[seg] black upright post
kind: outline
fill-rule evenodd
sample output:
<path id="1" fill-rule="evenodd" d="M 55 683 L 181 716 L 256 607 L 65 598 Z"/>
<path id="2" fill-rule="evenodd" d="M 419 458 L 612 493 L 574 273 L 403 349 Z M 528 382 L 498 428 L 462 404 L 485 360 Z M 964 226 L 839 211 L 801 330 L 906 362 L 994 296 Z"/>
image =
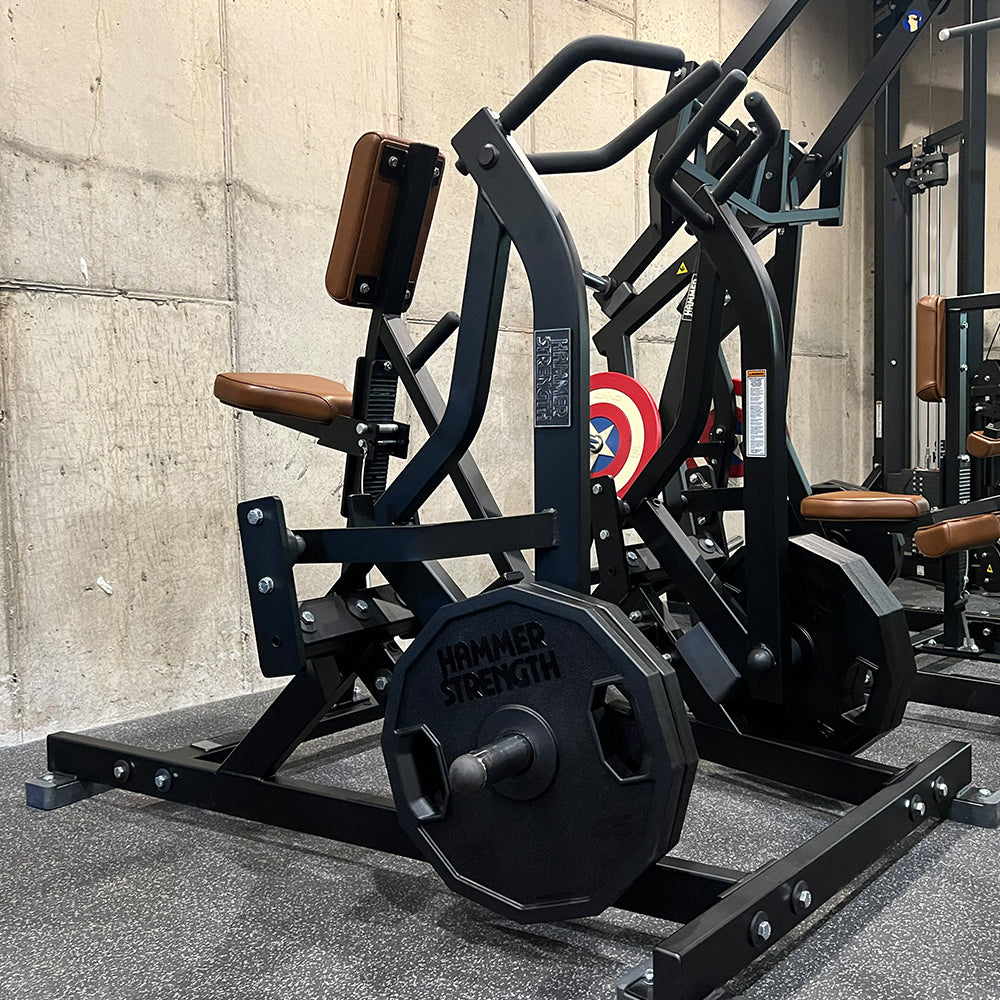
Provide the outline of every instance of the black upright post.
<path id="1" fill-rule="evenodd" d="M 912 263 L 910 212 L 910 195 L 905 183 L 906 173 L 893 161 L 899 145 L 900 78 L 897 72 L 876 104 L 875 127 L 876 184 L 875 199 L 875 266 L 874 285 L 875 307 L 875 418 L 874 467 L 894 472 L 910 466 L 909 448 L 912 394 L 909 376 L 911 361 L 910 330 Z"/>
<path id="2" fill-rule="evenodd" d="M 976 294 L 984 291 L 986 160 L 987 70 L 988 34 L 981 32 L 964 37 L 963 130 L 959 170 L 958 295 Z M 977 366 L 982 359 L 983 343 L 983 313 L 976 309 L 969 314 L 968 337 L 969 358 Z M 968 22 L 983 20 L 987 17 L 988 0 L 968 0 Z"/>
<path id="3" fill-rule="evenodd" d="M 965 442 L 968 431 L 968 338 L 971 314 L 981 316 L 981 311 L 957 312 L 949 310 L 946 319 L 946 384 L 948 404 L 945 414 L 947 448 L 941 462 L 941 503 L 946 507 L 968 502 L 971 498 L 971 464 L 969 455 L 965 453 Z M 964 572 L 962 566 L 965 555 L 953 554 L 942 558 L 942 573 L 944 584 L 944 645 L 956 649 L 965 641 L 963 613 L 966 605 Z"/>

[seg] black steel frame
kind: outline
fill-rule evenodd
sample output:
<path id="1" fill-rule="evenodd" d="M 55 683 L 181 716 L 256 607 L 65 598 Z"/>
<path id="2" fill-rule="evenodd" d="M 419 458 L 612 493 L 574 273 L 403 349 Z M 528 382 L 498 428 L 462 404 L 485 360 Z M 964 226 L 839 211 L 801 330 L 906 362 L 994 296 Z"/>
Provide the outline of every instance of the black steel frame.
<path id="1" fill-rule="evenodd" d="M 341 581 L 324 602 L 338 622 L 335 628 L 315 614 L 294 652 L 290 681 L 250 731 L 204 740 L 167 752 L 62 732 L 47 739 L 50 796 L 28 786 L 36 804 L 54 808 L 111 786 L 412 858 L 418 856 L 388 798 L 281 776 L 279 772 L 302 742 L 382 717 L 382 705 L 356 694 L 358 674 L 377 692 L 380 676 L 391 676 L 391 638 L 415 627 L 439 600 L 456 599 L 446 574 L 425 558 L 429 552 L 507 552 L 509 541 L 535 544 L 537 577 L 586 593 L 589 589 L 589 485 L 586 478 L 587 325 L 583 276 L 570 235 L 526 159 L 509 135 L 582 60 L 547 67 L 497 116 L 483 108 L 453 140 L 463 166 L 480 188 L 471 247 L 455 378 L 446 407 L 421 377 L 426 358 L 407 342 L 402 321 L 419 208 L 425 201 L 437 150 L 411 146 L 407 168 L 416 180 L 403 194 L 394 227 L 400 248 L 387 271 L 384 315 L 376 311 L 363 367 L 397 375 L 420 392 L 431 437 L 397 478 L 376 497 L 362 491 L 347 498 L 348 529 L 294 533 L 285 530 L 280 501 L 269 497 L 239 506 L 251 593 L 297 611 L 290 566 L 300 560 L 347 562 Z M 697 1000 L 747 966 L 924 821 L 944 819 L 971 780 L 971 747 L 955 741 L 905 770 L 694 725 L 703 756 L 740 768 L 755 760 L 758 774 L 857 804 L 795 852 L 752 873 L 720 869 L 667 857 L 647 871 L 618 902 L 624 907 L 686 923 L 654 952 L 652 981 L 640 975 L 638 989 L 655 1000 Z M 474 467 L 461 464 L 485 408 L 495 347 L 507 251 L 513 241 L 533 285 L 536 350 L 553 366 L 552 341 L 560 342 L 564 407 L 536 396 L 536 514 L 521 519 L 495 519 Z M 426 497 L 449 475 L 467 491 L 463 497 L 488 523 L 467 525 L 442 543 L 438 526 L 420 526 L 413 518 Z M 663 47 L 613 39 L 589 48 L 590 55 L 648 66 L 663 60 Z M 780 361 L 780 316 L 767 295 L 753 314 L 763 321 L 765 346 Z M 383 472 L 352 463 L 349 476 L 364 487 L 384 484 Z M 379 564 L 393 588 L 358 588 L 371 561 Z M 718 212 L 730 233 L 739 226 L 703 189 L 695 195 L 700 210 Z M 363 378 L 361 400 L 368 435 L 376 381 Z M 277 619 L 271 605 L 255 617 L 255 624 L 272 625 Z M 373 554 L 353 563 L 361 554 L 352 538 L 363 540 Z M 508 573 L 516 573 L 517 561 L 496 557 Z M 275 567 L 267 587 L 258 567 Z M 269 661 L 276 673 L 289 673 L 288 664 Z M 379 431 L 361 439 L 377 443 Z M 272 635 L 263 627 L 259 644 Z"/>
<path id="2" fill-rule="evenodd" d="M 847 813 L 789 854 L 754 871 L 726 869 L 667 856 L 636 881 L 615 905 L 685 925 L 655 947 L 649 979 L 645 966 L 620 981 L 620 996 L 645 1000 L 700 1000 L 741 972 L 835 896 L 848 883 L 929 820 L 947 819 L 959 793 L 967 796 L 971 781 L 971 745 L 954 740 L 907 769 L 761 740 L 694 723 L 699 754 L 739 770 L 754 760 L 754 774 L 855 805 Z M 311 666 L 295 677 L 249 733 L 224 734 L 164 752 L 75 734 L 55 733 L 47 740 L 50 796 L 35 803 L 49 809 L 115 787 L 161 799 L 411 858 L 419 858 L 419 851 L 399 825 L 391 798 L 277 774 L 298 744 L 380 717 L 378 707 L 366 702 L 336 705 L 345 695 L 344 676 L 332 666 Z"/>

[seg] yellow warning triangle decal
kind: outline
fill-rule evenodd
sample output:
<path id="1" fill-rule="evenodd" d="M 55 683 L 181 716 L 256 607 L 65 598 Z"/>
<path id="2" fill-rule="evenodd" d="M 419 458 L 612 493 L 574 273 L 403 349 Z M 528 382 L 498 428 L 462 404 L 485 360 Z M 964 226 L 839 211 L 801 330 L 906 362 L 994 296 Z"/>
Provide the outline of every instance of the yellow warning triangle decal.
<path id="1" fill-rule="evenodd" d="M 689 273 L 689 270 L 686 264 L 682 262 L 679 267 L 676 273 L 678 275 L 684 275 Z"/>
<path id="2" fill-rule="evenodd" d="M 993 569 L 992 565 L 988 564 L 987 569 L 987 573 L 992 574 L 994 573 L 994 569 Z"/>

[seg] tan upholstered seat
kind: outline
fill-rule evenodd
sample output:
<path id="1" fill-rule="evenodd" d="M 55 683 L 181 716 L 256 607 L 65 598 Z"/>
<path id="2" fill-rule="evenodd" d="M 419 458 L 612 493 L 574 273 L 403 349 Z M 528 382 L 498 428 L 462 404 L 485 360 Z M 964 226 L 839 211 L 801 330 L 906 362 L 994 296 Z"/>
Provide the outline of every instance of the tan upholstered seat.
<path id="1" fill-rule="evenodd" d="M 262 373 L 221 373 L 215 379 L 214 394 L 223 403 L 246 410 L 280 414 L 328 423 L 337 417 L 350 415 L 352 411 L 352 394 L 342 383 L 308 374 Z"/>
<path id="2" fill-rule="evenodd" d="M 815 494 L 804 499 L 801 503 L 800 509 L 803 517 L 812 520 L 835 521 L 907 521 L 930 511 L 929 502 L 923 496 L 897 494 L 874 491 L 850 490 Z"/>
<path id="3" fill-rule="evenodd" d="M 921 553 L 928 558 L 935 558 L 977 547 L 992 544 L 1000 539 L 1000 520 L 993 512 L 974 516 L 949 520 L 918 530 L 914 536 L 914 541 Z"/>
<path id="4" fill-rule="evenodd" d="M 973 431 L 967 435 L 967 452 L 974 457 L 982 459 L 1000 457 L 1000 438 L 991 437 L 983 432 Z"/>

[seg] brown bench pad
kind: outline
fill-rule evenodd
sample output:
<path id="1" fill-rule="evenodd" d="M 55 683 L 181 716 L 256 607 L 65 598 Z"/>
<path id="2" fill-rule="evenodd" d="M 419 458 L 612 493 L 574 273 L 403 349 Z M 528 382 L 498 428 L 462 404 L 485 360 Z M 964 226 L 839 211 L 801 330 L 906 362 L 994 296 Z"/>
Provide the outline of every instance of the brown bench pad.
<path id="1" fill-rule="evenodd" d="M 351 415 L 352 409 L 352 394 L 342 383 L 308 374 L 264 373 L 221 373 L 215 378 L 214 395 L 223 403 L 246 410 L 275 413 L 329 423 L 339 416 Z"/>
<path id="2" fill-rule="evenodd" d="M 916 396 L 926 402 L 941 402 L 945 397 L 946 355 L 946 322 L 945 297 L 938 295 L 930 295 L 919 298 L 916 311 L 916 333 L 915 352 Z"/>
<path id="3" fill-rule="evenodd" d="M 997 542 L 1000 538 L 1000 520 L 995 514 L 988 513 L 979 515 L 945 521 L 931 526 L 919 529 L 914 536 L 915 543 L 922 554 L 929 558 L 938 558 L 946 555 Z"/>
<path id="4" fill-rule="evenodd" d="M 846 490 L 815 494 L 804 499 L 801 503 L 800 510 L 803 517 L 810 520 L 831 521 L 907 521 L 930 511 L 930 505 L 923 496 L 888 493 L 875 491 Z"/>
<path id="5" fill-rule="evenodd" d="M 967 436 L 967 451 L 971 456 L 982 459 L 1000 457 L 1000 438 L 993 438 L 974 430 Z"/>
<path id="6" fill-rule="evenodd" d="M 326 288 L 331 297 L 344 305 L 370 306 L 376 295 L 378 281 L 382 272 L 400 191 L 400 177 L 384 171 L 389 157 L 395 157 L 397 164 L 405 159 L 410 143 L 397 137 L 370 131 L 361 136 L 354 147 L 326 275 Z M 416 283 L 434 212 L 444 168 L 444 157 L 439 154 L 437 162 L 438 173 L 427 203 L 410 273 L 410 283 Z"/>

